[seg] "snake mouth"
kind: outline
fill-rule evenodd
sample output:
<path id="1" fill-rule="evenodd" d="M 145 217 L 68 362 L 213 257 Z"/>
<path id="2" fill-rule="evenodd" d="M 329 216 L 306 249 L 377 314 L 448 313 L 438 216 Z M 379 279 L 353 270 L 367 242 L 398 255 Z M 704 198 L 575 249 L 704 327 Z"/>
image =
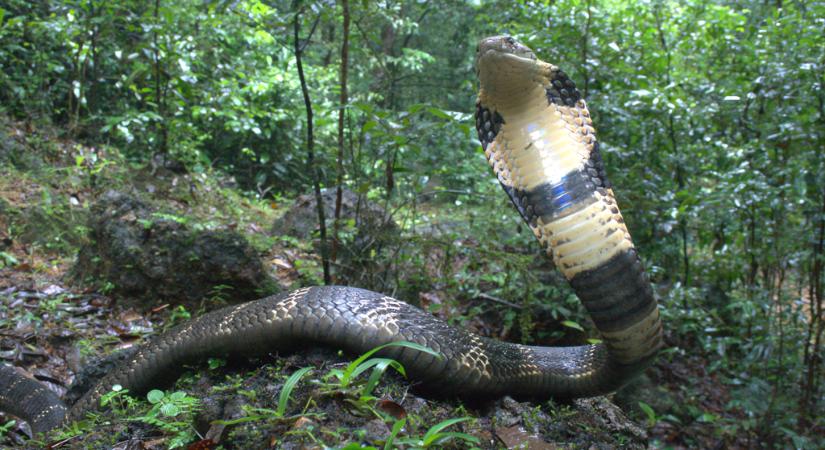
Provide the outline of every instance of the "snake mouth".
<path id="1" fill-rule="evenodd" d="M 532 77 L 538 66 L 538 59 L 531 49 L 509 36 L 496 36 L 483 39 L 478 43 L 475 61 L 476 73 L 483 87 L 503 84 L 503 80 L 510 80 L 509 86 L 519 86 L 521 77 Z M 521 81 L 526 82 L 526 79 Z"/>
<path id="2" fill-rule="evenodd" d="M 483 67 L 490 66 L 500 66 L 504 65 L 515 66 L 530 66 L 535 65 L 537 59 L 535 53 L 528 47 L 522 44 L 509 36 L 493 36 L 481 40 L 478 44 L 476 51 L 476 69 L 480 71 Z"/>
<path id="3" fill-rule="evenodd" d="M 509 55 L 517 60 L 536 61 L 537 57 L 531 49 L 510 36 L 503 35 L 485 38 L 480 41 L 477 48 L 477 60 L 483 58 L 487 55 L 494 54 Z"/>

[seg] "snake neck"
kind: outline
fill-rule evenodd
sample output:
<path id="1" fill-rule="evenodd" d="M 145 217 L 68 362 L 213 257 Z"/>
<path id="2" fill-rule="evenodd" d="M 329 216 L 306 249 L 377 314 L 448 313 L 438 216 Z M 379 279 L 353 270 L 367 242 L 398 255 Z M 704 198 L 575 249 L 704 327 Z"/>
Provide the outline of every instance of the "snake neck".
<path id="1" fill-rule="evenodd" d="M 514 118 L 523 116 L 528 119 L 540 109 L 546 108 L 547 103 L 541 99 L 545 97 L 545 87 L 550 83 L 554 71 L 559 71 L 556 67 L 541 61 L 536 61 L 517 72 L 504 69 L 497 70 L 479 86 L 478 103 L 482 104 L 489 109 Z"/>

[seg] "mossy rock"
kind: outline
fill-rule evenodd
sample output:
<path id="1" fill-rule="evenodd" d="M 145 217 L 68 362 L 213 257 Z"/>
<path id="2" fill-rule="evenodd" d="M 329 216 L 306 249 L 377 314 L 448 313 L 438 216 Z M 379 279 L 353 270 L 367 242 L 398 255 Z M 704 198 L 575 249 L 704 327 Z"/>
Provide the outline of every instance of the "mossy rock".
<path id="1" fill-rule="evenodd" d="M 25 141 L 23 137 L 14 136 L 9 132 L 14 129 L 11 124 L 0 116 L 0 165 L 8 165 L 16 168 L 20 170 L 32 170 L 42 168 L 45 164 L 39 152 L 29 148 L 25 145 Z"/>
<path id="2" fill-rule="evenodd" d="M 277 291 L 276 284 L 265 271 L 257 254 L 242 235 L 232 231 L 199 229 L 184 218 L 156 211 L 145 203 L 133 197 L 118 192 L 110 191 L 92 207 L 92 213 L 88 223 L 90 242 L 80 250 L 72 275 L 76 281 L 95 284 L 100 289 L 123 296 L 156 302 L 189 303 L 208 298 L 224 300 L 217 303 L 235 303 L 254 299 Z"/>
<path id="3" fill-rule="evenodd" d="M 393 220 L 391 214 L 377 203 L 348 189 L 343 189 L 341 211 L 339 225 L 339 239 L 336 256 L 335 275 L 338 282 L 375 290 L 385 289 L 385 281 L 396 277 L 386 272 L 387 264 L 383 256 L 393 254 L 391 250 L 401 245 L 401 230 Z M 317 204 L 314 192 L 299 196 L 285 214 L 274 222 L 271 233 L 276 236 L 290 236 L 307 242 L 317 236 L 318 224 Z M 334 187 L 321 191 L 328 237 L 332 235 L 337 191 Z M 320 240 L 313 240 L 316 250 L 320 254 Z"/>

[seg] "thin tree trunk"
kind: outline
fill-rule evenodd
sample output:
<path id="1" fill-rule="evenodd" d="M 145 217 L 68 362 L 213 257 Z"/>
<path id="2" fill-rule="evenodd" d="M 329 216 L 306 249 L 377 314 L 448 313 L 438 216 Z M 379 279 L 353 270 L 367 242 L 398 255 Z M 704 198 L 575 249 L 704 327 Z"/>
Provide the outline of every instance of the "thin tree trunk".
<path id="1" fill-rule="evenodd" d="M 588 53 L 589 33 L 592 21 L 592 10 L 591 12 L 592 0 L 587 0 L 586 5 L 587 19 L 585 23 L 585 28 L 582 37 L 582 61 L 581 66 L 583 69 L 583 80 L 584 78 L 583 91 L 584 97 L 587 98 L 589 93 L 589 72 L 587 64 Z"/>
<path id="2" fill-rule="evenodd" d="M 669 111 L 667 124 L 669 137 L 674 155 L 676 158 L 675 177 L 679 191 L 683 190 L 686 184 L 682 166 L 682 160 L 674 122 L 673 113 Z M 687 287 L 690 283 L 690 263 L 688 251 L 688 243 L 687 220 L 681 215 L 678 221 L 682 243 L 683 275 L 683 284 Z M 662 49 L 664 50 L 666 58 L 666 84 L 671 85 L 672 57 L 670 47 L 667 42 L 662 25 L 661 17 L 659 9 L 657 7 L 655 16 L 658 35 Z M 687 309 L 688 305 L 686 303 L 682 305 Z"/>
<path id="3" fill-rule="evenodd" d="M 801 400 L 803 415 L 809 420 L 813 419 L 816 409 L 820 369 L 822 358 L 820 351 L 822 335 L 825 328 L 825 322 L 823 318 L 823 302 L 825 295 L 822 284 L 825 256 L 825 191 L 823 189 L 819 217 L 815 219 L 816 229 L 815 242 L 812 255 L 812 263 L 809 282 L 810 298 L 810 307 L 808 328 L 804 350 L 804 360 L 806 367 L 806 373 Z"/>
<path id="4" fill-rule="evenodd" d="M 387 89 L 388 93 L 383 106 L 390 110 L 396 110 L 399 102 L 398 97 L 399 88 L 397 83 L 401 78 L 398 74 L 400 70 L 399 64 L 392 62 L 387 64 L 388 69 L 387 74 L 389 81 Z M 385 173 L 386 200 L 390 199 L 395 188 L 394 169 L 396 159 L 398 146 L 396 145 L 392 153 L 387 155 Z M 382 31 L 382 46 L 385 54 L 394 58 L 398 56 L 395 50 L 395 45 L 397 36 L 394 25 L 389 25 Z M 421 5 L 423 9 L 415 23 L 420 24 L 431 10 L 429 0 L 425 0 Z M 399 52 L 403 52 L 403 49 L 408 47 L 414 34 L 412 31 L 406 34 L 398 49 Z"/>
<path id="5" fill-rule="evenodd" d="M 296 0 L 293 4 L 293 9 L 297 11 L 294 17 L 293 25 L 294 37 L 294 49 L 297 68 L 306 110 L 307 122 L 307 168 L 313 176 L 313 184 L 316 202 L 320 234 L 320 247 L 325 285 L 331 284 L 330 265 L 327 248 L 327 238 L 323 200 L 320 188 L 321 171 L 315 160 L 314 147 L 313 120 L 313 111 L 302 63 L 301 55 L 306 45 L 301 45 L 299 40 L 300 24 L 300 11 L 298 7 L 300 2 Z M 309 42 L 316 28 L 320 18 L 320 15 L 314 23 L 306 42 Z"/>
<path id="6" fill-rule="evenodd" d="M 349 4 L 348 0 L 342 0 L 343 18 L 343 32 L 341 49 L 340 88 L 340 96 L 338 116 L 338 128 L 337 143 L 338 147 L 337 160 L 336 198 L 334 215 L 332 247 L 330 258 L 333 264 L 337 258 L 337 252 L 339 244 L 339 225 L 342 205 L 343 185 L 343 161 L 345 149 L 345 142 L 344 125 L 347 103 L 348 105 L 348 90 L 347 86 L 349 34 L 350 21 Z"/>
<path id="7" fill-rule="evenodd" d="M 81 61 L 80 56 L 86 43 L 84 39 L 78 45 L 78 49 L 75 55 L 74 63 L 76 68 L 77 94 L 75 94 L 74 84 L 70 91 L 67 112 L 69 120 L 69 126 L 70 134 L 75 135 L 77 127 L 79 123 L 79 119 L 84 89 L 85 76 L 84 65 Z"/>
<path id="8" fill-rule="evenodd" d="M 159 14 L 160 0 L 155 0 L 154 9 L 155 28 L 153 34 L 154 58 L 154 71 L 155 91 L 156 111 L 161 119 L 158 123 L 158 145 L 157 149 L 159 153 L 164 154 L 167 152 L 167 128 L 165 118 L 165 102 L 164 95 L 161 88 L 161 67 L 158 34 L 158 29 L 160 21 Z"/>
<path id="9" fill-rule="evenodd" d="M 92 25 L 91 48 L 91 73 L 87 98 L 87 111 L 92 115 L 97 112 L 97 92 L 98 68 L 100 61 L 97 43 L 100 32 L 100 26 L 96 24 Z M 93 20 L 99 12 L 97 6 L 94 1 L 90 1 L 90 16 Z"/>

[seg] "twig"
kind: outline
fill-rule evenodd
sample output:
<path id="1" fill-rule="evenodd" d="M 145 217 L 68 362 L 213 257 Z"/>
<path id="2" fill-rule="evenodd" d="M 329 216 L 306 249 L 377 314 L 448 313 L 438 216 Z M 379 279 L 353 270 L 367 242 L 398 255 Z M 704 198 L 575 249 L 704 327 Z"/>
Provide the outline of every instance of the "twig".
<path id="1" fill-rule="evenodd" d="M 485 293 L 480 293 L 473 299 L 476 300 L 481 299 L 491 301 L 505 305 L 515 309 L 519 309 L 519 310 L 523 309 L 523 306 L 502 299 Z"/>

